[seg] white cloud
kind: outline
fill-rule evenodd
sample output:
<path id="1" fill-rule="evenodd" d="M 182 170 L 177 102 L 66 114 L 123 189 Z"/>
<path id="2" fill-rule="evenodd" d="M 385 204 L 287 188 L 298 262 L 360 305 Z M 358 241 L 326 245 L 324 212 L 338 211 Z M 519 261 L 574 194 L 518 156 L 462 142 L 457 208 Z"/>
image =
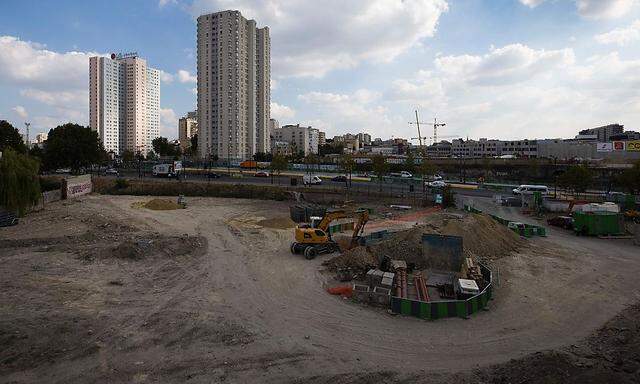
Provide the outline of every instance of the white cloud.
<path id="1" fill-rule="evenodd" d="M 434 36 L 440 16 L 449 9 L 446 0 L 412 0 L 400 1 L 378 0 L 355 0 L 351 1 L 333 0 L 311 2 L 304 0 L 274 0 L 270 1 L 250 0 L 195 0 L 189 9 L 194 18 L 204 13 L 226 9 L 237 9 L 246 17 L 257 21 L 259 26 L 269 26 L 273 41 L 279 43 L 272 45 L 272 67 L 276 77 L 293 76 L 320 77 L 333 70 L 354 68 L 363 61 L 388 62 L 415 46 L 423 39 Z"/>
<path id="2" fill-rule="evenodd" d="M 349 94 L 342 94 L 323 92 L 310 92 L 299 95 L 298 99 L 313 109 L 316 120 L 322 122 L 328 136 L 346 132 L 369 132 L 375 136 L 389 136 L 388 131 L 389 127 L 400 124 L 403 128 L 407 123 L 400 123 L 401 119 L 390 115 L 388 109 L 381 104 L 381 93 L 366 89 L 361 89 Z"/>
<path id="3" fill-rule="evenodd" d="M 576 60 L 572 49 L 553 50 L 549 51 L 541 50 L 536 50 L 521 44 L 512 44 L 499 48 L 491 48 L 489 53 L 482 56 L 465 55 L 453 56 L 441 56 L 435 59 L 435 67 L 446 74 L 467 82 L 476 84 L 493 85 L 503 83 L 507 84 L 527 80 L 533 76 L 545 74 L 550 68 L 565 67 L 571 64 Z"/>
<path id="4" fill-rule="evenodd" d="M 59 53 L 47 50 L 40 44 L 20 40 L 12 36 L 0 36 L 0 83 L 23 85 L 45 89 L 72 88 L 86 88 L 88 83 L 88 73 L 89 57 L 97 54 L 86 52 L 73 52 Z"/>
<path id="5" fill-rule="evenodd" d="M 277 102 L 271 102 L 270 105 L 271 118 L 277 119 L 280 123 L 284 123 L 285 121 L 290 120 L 295 116 L 295 110 L 290 107 L 276 103 Z"/>
<path id="6" fill-rule="evenodd" d="M 545 1 L 546 0 L 519 0 L 522 4 L 531 8 L 535 8 L 536 7 Z"/>
<path id="7" fill-rule="evenodd" d="M 417 105 L 425 115 L 432 114 L 448 123 L 440 135 L 453 134 L 472 137 L 519 138 L 572 137 L 580 128 L 620 121 L 629 123 L 640 121 L 640 94 L 636 91 L 640 84 L 640 60 L 624 60 L 615 52 L 589 58 L 578 63 L 572 53 L 565 50 L 551 51 L 535 50 L 522 44 L 491 49 L 486 55 L 466 55 L 438 57 L 434 61 L 433 70 L 424 70 L 407 79 L 396 79 L 384 97 L 400 107 L 407 110 Z M 506 51 L 510 51 L 507 60 L 503 56 Z"/>
<path id="8" fill-rule="evenodd" d="M 47 105 L 62 107 L 73 107 L 75 106 L 84 108 L 88 106 L 88 92 L 85 90 L 59 91 L 60 92 L 52 91 L 47 91 L 31 88 L 20 90 L 20 94 L 25 97 L 38 101 Z"/>
<path id="9" fill-rule="evenodd" d="M 173 82 L 174 78 L 174 76 L 173 75 L 162 70 L 160 70 L 159 73 L 161 82 L 166 83 L 168 84 Z"/>
<path id="10" fill-rule="evenodd" d="M 160 136 L 166 137 L 170 139 L 174 139 L 177 137 L 178 123 L 178 118 L 176 114 L 173 109 L 169 108 L 160 108 Z"/>
<path id="11" fill-rule="evenodd" d="M 603 19 L 612 19 L 621 17 L 628 13 L 633 6 L 637 4 L 637 0 L 576 0 L 576 4 L 578 12 L 580 15 L 586 18 L 598 20 Z"/>
<path id="12" fill-rule="evenodd" d="M 177 0 L 159 0 L 158 3 L 159 8 L 162 8 L 169 4 L 177 4 Z"/>
<path id="13" fill-rule="evenodd" d="M 177 73 L 178 80 L 182 83 L 195 83 L 197 82 L 197 78 L 195 75 L 191 75 L 189 71 L 183 70 L 179 70 Z"/>
<path id="14" fill-rule="evenodd" d="M 628 13 L 637 2 L 637 0 L 574 0 L 579 15 L 585 18 L 597 20 L 606 19 L 612 19 L 621 17 Z M 522 4 L 531 8 L 534 8 L 549 0 L 519 0 Z"/>
<path id="15" fill-rule="evenodd" d="M 195 87 L 193 88 L 192 88 L 189 90 L 192 94 L 197 95 L 198 91 L 196 87 Z"/>
<path id="16" fill-rule="evenodd" d="M 12 110 L 20 117 L 24 119 L 28 118 L 28 114 L 26 110 L 23 106 L 18 105 L 12 108 Z"/>
<path id="17" fill-rule="evenodd" d="M 627 27 L 623 28 L 617 28 L 609 32 L 601 34 L 595 36 L 596 41 L 602 44 L 616 44 L 620 46 L 623 46 L 636 41 L 640 40 L 640 20 L 636 20 L 636 21 Z"/>

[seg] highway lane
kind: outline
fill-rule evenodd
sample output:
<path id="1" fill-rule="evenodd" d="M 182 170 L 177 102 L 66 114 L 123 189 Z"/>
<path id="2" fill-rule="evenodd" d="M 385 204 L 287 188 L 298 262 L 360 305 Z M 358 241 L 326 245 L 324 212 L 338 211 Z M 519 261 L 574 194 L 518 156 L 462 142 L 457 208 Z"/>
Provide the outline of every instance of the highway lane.
<path id="1" fill-rule="evenodd" d="M 351 189 L 351 192 L 373 193 L 381 191 L 388 194 L 401 194 L 405 195 L 410 194 L 419 194 L 421 190 L 421 184 L 413 184 L 413 190 L 412 192 L 408 183 L 384 183 L 380 184 L 374 181 L 370 181 L 352 180 L 349 187 L 346 182 L 337 182 L 329 180 L 323 180 L 323 184 L 317 185 L 301 186 L 301 177 L 298 177 L 298 187 L 310 190 L 338 191 Z M 256 177 L 252 174 L 245 174 L 241 177 L 232 177 L 225 173 L 216 172 L 221 178 L 211 179 L 203 174 L 187 174 L 185 178 L 181 178 L 182 181 L 191 182 L 217 183 L 228 184 L 269 185 L 280 186 L 290 186 L 290 176 Z M 476 189 L 458 188 L 454 185 L 453 190 L 457 195 L 462 196 L 492 197 L 496 192 L 480 188 Z M 122 171 L 120 176 L 131 179 L 145 179 L 166 182 L 181 182 L 179 180 L 152 176 L 150 173 L 143 173 L 142 177 L 135 171 Z"/>

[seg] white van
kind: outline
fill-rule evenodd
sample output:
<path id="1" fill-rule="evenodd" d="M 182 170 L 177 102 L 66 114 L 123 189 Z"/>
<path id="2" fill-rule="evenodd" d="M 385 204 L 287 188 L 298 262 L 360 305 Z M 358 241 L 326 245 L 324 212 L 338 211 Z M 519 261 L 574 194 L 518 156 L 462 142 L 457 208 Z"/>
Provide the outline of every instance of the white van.
<path id="1" fill-rule="evenodd" d="M 303 184 L 308 185 L 317 185 L 322 183 L 322 181 L 320 177 L 316 175 L 304 175 L 303 178 Z"/>
<path id="2" fill-rule="evenodd" d="M 520 186 L 512 190 L 513 194 L 516 195 L 531 195 L 535 192 L 541 192 L 543 196 L 546 196 L 549 192 L 548 188 L 547 186 L 539 185 L 520 185 Z"/>

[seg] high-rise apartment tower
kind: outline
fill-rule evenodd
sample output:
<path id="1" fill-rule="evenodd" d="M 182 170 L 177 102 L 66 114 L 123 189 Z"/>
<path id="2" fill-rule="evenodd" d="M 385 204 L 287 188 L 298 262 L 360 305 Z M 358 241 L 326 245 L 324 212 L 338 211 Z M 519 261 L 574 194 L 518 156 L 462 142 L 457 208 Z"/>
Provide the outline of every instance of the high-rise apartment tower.
<path id="1" fill-rule="evenodd" d="M 89 61 L 90 80 L 89 85 L 89 103 L 90 127 L 98 133 L 106 150 L 120 155 L 126 150 L 146 155 L 152 148 L 152 140 L 159 136 L 160 84 L 158 70 L 148 67 L 145 60 L 138 57 L 135 53 L 121 55 L 112 54 L 111 57 L 91 57 Z"/>
<path id="2" fill-rule="evenodd" d="M 237 11 L 223 11 L 215 13 L 202 15 L 197 19 L 198 117 L 198 149 L 201 157 L 206 158 L 213 154 L 222 159 L 238 160 L 251 158 L 256 152 L 270 152 L 269 120 L 270 116 L 270 40 L 268 27 L 256 28 L 255 20 L 247 20 Z"/>

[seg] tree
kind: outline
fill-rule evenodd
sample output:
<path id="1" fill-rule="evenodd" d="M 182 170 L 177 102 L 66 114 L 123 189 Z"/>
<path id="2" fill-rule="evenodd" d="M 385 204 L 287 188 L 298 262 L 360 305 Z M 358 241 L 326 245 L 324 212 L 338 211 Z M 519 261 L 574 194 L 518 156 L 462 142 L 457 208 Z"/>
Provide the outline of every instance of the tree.
<path id="1" fill-rule="evenodd" d="M 559 185 L 565 188 L 572 190 L 576 193 L 585 192 L 588 187 L 591 186 L 593 178 L 593 173 L 587 166 L 581 165 L 570 166 L 566 172 L 559 177 Z"/>
<path id="2" fill-rule="evenodd" d="M 156 153 L 150 150 L 150 151 L 147 152 L 146 159 L 149 160 L 156 160 L 157 158 L 157 157 Z"/>
<path id="3" fill-rule="evenodd" d="M 123 162 L 128 163 L 129 163 L 133 162 L 135 158 L 135 154 L 130 150 L 125 150 L 122 155 L 122 158 Z"/>
<path id="4" fill-rule="evenodd" d="M 158 137 L 152 140 L 152 144 L 154 151 L 161 156 L 176 156 L 176 150 L 174 145 L 168 141 L 167 137 Z"/>
<path id="5" fill-rule="evenodd" d="M 267 162 L 271 161 L 273 157 L 271 153 L 260 152 L 256 152 L 253 156 L 253 159 L 258 162 Z"/>
<path id="6" fill-rule="evenodd" d="M 318 152 L 320 156 L 325 156 L 329 154 L 342 154 L 344 151 L 344 145 L 341 143 L 326 143 L 328 144 L 319 145 L 318 148 Z"/>
<path id="7" fill-rule="evenodd" d="M 288 163 L 287 158 L 279 154 L 275 154 L 277 155 L 274 155 L 272 160 L 270 164 L 270 167 L 272 175 L 272 184 L 273 182 L 273 174 L 277 174 L 279 176 L 281 172 L 287 169 L 288 167 Z"/>
<path id="8" fill-rule="evenodd" d="M 405 160 L 404 169 L 410 173 L 414 173 L 415 169 L 415 159 L 413 153 L 410 151 L 407 152 L 407 157 Z"/>
<path id="9" fill-rule="evenodd" d="M 195 155 L 198 153 L 198 135 L 197 133 L 193 135 L 190 140 L 191 144 L 190 149 L 192 154 Z"/>
<path id="10" fill-rule="evenodd" d="M 26 153 L 27 149 L 22 137 L 17 129 L 13 127 L 10 123 L 5 120 L 0 120 L 0 152 L 4 151 L 6 148 L 10 148 L 14 149 L 17 153 Z"/>
<path id="11" fill-rule="evenodd" d="M 625 170 L 619 175 L 615 178 L 615 182 L 620 186 L 627 190 L 629 193 L 634 194 L 640 191 L 640 161 L 637 161 L 633 167 Z"/>
<path id="12" fill-rule="evenodd" d="M 83 167 L 87 167 L 99 162 L 107 157 L 102 144 L 98 137 L 98 134 L 90 128 L 72 123 L 67 123 L 51 130 L 48 135 L 48 138 L 44 145 L 44 149 L 43 164 L 46 169 L 53 169 L 65 167 L 69 167 L 76 172 Z"/>
<path id="13" fill-rule="evenodd" d="M 349 176 L 348 178 L 349 186 L 351 183 L 351 177 L 353 170 L 355 167 L 355 162 L 352 155 L 350 154 L 344 154 L 341 158 L 339 164 L 340 169 L 347 175 Z"/>
<path id="14" fill-rule="evenodd" d="M 39 178 L 38 180 L 39 165 L 38 161 L 26 155 L 18 153 L 12 148 L 8 147 L 3 152 L 2 159 L 0 159 L 0 205 L 11 211 L 15 211 L 20 215 L 24 215 L 29 208 L 36 204 L 41 196 Z"/>
<path id="15" fill-rule="evenodd" d="M 307 173 L 312 173 L 314 169 L 319 163 L 319 159 L 317 155 L 312 153 L 308 154 L 310 155 L 305 156 L 304 161 L 304 162 L 306 166 Z"/>
<path id="16" fill-rule="evenodd" d="M 385 158 L 382 154 L 377 154 L 372 157 L 372 168 L 377 177 L 379 183 L 380 191 L 382 188 L 382 182 L 385 174 L 388 172 L 389 166 Z"/>

